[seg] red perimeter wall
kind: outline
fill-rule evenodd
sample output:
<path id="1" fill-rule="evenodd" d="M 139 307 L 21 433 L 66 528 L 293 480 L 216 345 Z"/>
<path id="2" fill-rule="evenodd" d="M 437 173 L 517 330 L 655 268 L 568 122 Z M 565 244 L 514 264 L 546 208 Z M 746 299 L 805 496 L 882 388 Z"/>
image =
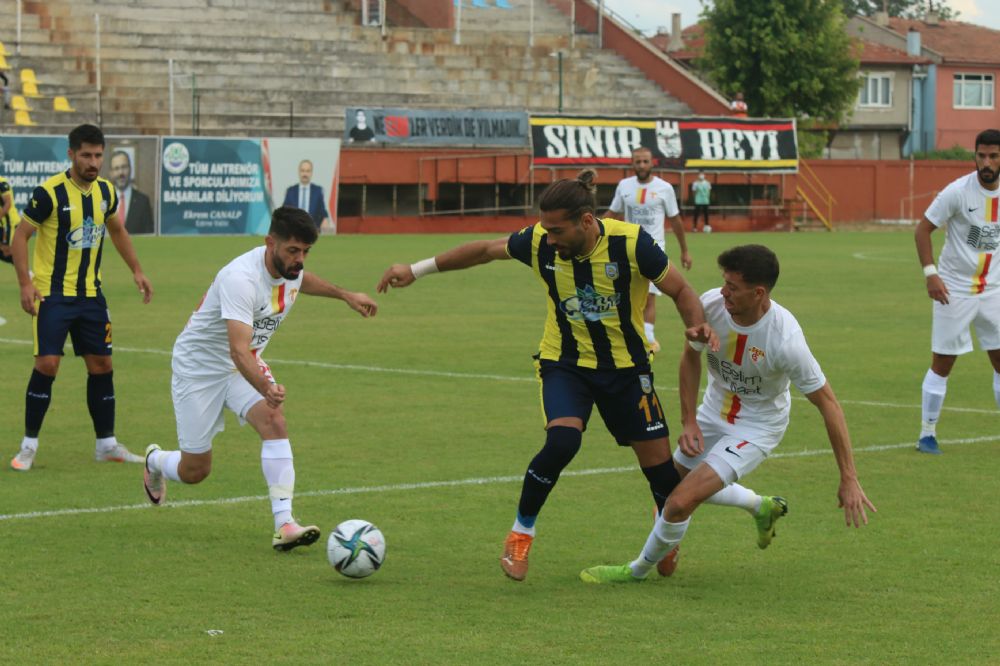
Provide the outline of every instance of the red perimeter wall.
<path id="1" fill-rule="evenodd" d="M 807 163 L 835 198 L 833 220 L 834 226 L 883 220 L 919 219 L 937 193 L 953 180 L 972 171 L 974 165 L 952 161 L 914 161 L 910 161 L 842 160 L 815 160 Z M 341 184 L 427 184 L 430 197 L 435 198 L 438 183 L 530 183 L 531 157 L 526 153 L 459 150 L 367 149 L 348 148 L 341 151 L 340 180 Z M 515 230 L 535 221 L 533 216 L 505 216 L 339 217 L 338 228 L 341 233 L 502 232 Z M 764 214 L 747 218 L 729 217 L 724 224 L 712 224 L 720 231 L 741 231 L 787 227 L 787 219 Z M 796 175 L 774 176 L 753 174 L 753 183 L 783 183 L 782 195 L 787 201 L 795 198 Z M 575 177 L 580 168 L 553 169 L 543 168 L 534 171 L 534 183 L 544 185 L 558 178 Z M 627 168 L 598 169 L 600 183 L 609 184 L 633 173 Z M 749 183 L 748 174 L 718 175 L 719 182 Z M 670 172 L 658 174 L 677 188 L 680 182 L 680 174 Z M 685 189 L 695 174 L 685 174 Z"/>

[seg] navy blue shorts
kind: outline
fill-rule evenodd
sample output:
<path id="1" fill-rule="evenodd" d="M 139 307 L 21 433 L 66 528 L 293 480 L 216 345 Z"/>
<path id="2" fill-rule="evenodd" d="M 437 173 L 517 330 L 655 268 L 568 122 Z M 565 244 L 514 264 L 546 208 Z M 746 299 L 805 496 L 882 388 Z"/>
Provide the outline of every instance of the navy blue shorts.
<path id="1" fill-rule="evenodd" d="M 105 298 L 101 295 L 94 297 L 70 297 L 58 295 L 50 295 L 37 305 L 38 313 L 34 320 L 34 352 L 36 356 L 63 355 L 63 348 L 68 334 L 71 338 L 75 355 L 79 356 L 87 354 L 109 356 L 112 352 L 112 338 L 110 317 Z"/>
<path id="2" fill-rule="evenodd" d="M 537 366 L 542 386 L 542 404 L 546 423 L 560 417 L 576 417 L 582 419 L 585 428 L 595 403 L 606 426 L 619 445 L 626 446 L 635 441 L 644 441 L 668 437 L 669 431 L 663 410 L 653 385 L 653 374 L 649 368 L 630 368 L 610 370 L 593 370 L 553 361 L 539 360 Z"/>

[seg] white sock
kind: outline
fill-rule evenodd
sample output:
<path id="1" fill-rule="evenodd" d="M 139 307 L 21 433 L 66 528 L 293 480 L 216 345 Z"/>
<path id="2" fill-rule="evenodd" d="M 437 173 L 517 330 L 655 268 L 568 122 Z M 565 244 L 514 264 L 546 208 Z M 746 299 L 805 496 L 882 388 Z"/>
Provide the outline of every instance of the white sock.
<path id="1" fill-rule="evenodd" d="M 732 483 L 705 500 L 706 503 L 742 508 L 747 511 L 755 516 L 762 503 L 762 498 L 753 491 L 736 483 Z"/>
<path id="2" fill-rule="evenodd" d="M 178 469 L 181 458 L 181 451 L 154 451 L 147 457 L 147 465 L 151 471 L 158 471 L 164 475 L 168 480 L 184 482 L 179 478 Z"/>
<path id="3" fill-rule="evenodd" d="M 629 564 L 634 577 L 644 578 L 668 552 L 682 540 L 690 522 L 690 518 L 680 523 L 669 523 L 661 517 L 656 522 L 638 559 Z"/>
<path id="4" fill-rule="evenodd" d="M 39 441 L 37 437 L 29 437 L 25 436 L 22 440 L 21 447 L 23 449 L 29 449 L 35 452 L 37 452 L 38 445 Z"/>
<path id="5" fill-rule="evenodd" d="M 99 452 L 107 452 L 114 448 L 118 443 L 115 436 L 104 438 L 96 438 L 96 450 Z"/>
<path id="6" fill-rule="evenodd" d="M 644 325 L 644 329 L 647 341 L 652 342 L 655 340 L 654 328 L 654 324 L 646 322 Z"/>
<path id="7" fill-rule="evenodd" d="M 292 498 L 294 490 L 295 476 L 291 446 L 288 439 L 262 440 L 261 455 L 261 461 L 263 474 L 269 489 L 269 493 L 274 519 L 275 529 L 292 520 Z"/>
<path id="8" fill-rule="evenodd" d="M 517 518 L 512 527 L 512 531 L 515 532 L 532 536 L 533 538 L 535 535 L 535 529 L 534 524 L 529 527 L 520 522 Z"/>
<path id="9" fill-rule="evenodd" d="M 993 384 L 993 390 L 996 402 L 999 408 L 1000 406 L 1000 373 L 994 371 Z"/>
<path id="10" fill-rule="evenodd" d="M 922 427 L 920 437 L 931 436 L 936 436 L 936 425 L 939 420 L 947 388 L 947 377 L 942 377 L 929 368 L 922 383 Z"/>

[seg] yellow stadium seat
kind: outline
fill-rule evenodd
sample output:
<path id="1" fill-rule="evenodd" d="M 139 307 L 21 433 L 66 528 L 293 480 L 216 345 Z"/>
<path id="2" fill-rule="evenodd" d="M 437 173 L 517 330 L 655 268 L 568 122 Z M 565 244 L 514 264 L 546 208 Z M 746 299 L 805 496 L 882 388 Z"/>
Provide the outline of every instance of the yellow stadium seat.
<path id="1" fill-rule="evenodd" d="M 22 82 L 22 94 L 27 97 L 40 98 L 41 96 L 38 91 L 36 83 L 26 82 Z"/>
<path id="2" fill-rule="evenodd" d="M 14 95 L 11 99 L 11 108 L 17 111 L 30 111 L 34 110 L 28 103 L 24 96 L 20 95 Z"/>
<path id="3" fill-rule="evenodd" d="M 12 55 L 6 49 L 3 43 L 1 41 L 0 44 L 0 56 Z"/>
<path id="4" fill-rule="evenodd" d="M 33 69 L 28 68 L 20 69 L 20 79 L 22 83 L 38 83 L 37 78 Z"/>
<path id="5" fill-rule="evenodd" d="M 19 110 L 15 112 L 15 124 L 22 126 L 35 126 L 36 124 L 31 118 L 28 111 L 23 110 Z"/>
<path id="6" fill-rule="evenodd" d="M 6 59 L 5 54 L 0 53 L 0 70 L 7 70 L 12 69 Z"/>
<path id="7" fill-rule="evenodd" d="M 53 110 L 60 112 L 73 112 L 76 110 L 70 104 L 67 98 L 63 96 L 56 96 L 53 100 Z"/>

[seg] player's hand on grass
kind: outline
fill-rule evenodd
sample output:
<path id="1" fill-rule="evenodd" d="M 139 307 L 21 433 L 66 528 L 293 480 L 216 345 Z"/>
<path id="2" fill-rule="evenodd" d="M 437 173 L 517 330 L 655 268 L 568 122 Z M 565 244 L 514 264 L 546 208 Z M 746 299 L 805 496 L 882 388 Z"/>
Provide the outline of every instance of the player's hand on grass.
<path id="1" fill-rule="evenodd" d="M 43 302 L 44 299 L 32 282 L 26 285 L 21 287 L 21 306 L 24 311 L 30 315 L 37 316 L 36 302 Z"/>
<path id="2" fill-rule="evenodd" d="M 685 330 L 685 336 L 689 341 L 698 343 L 707 344 L 711 351 L 716 352 L 720 350 L 720 343 L 717 334 L 707 322 L 694 327 L 689 328 Z"/>
<path id="3" fill-rule="evenodd" d="M 345 295 L 344 299 L 348 306 L 366 318 L 373 316 L 377 313 L 378 306 L 374 300 L 366 294 L 362 292 L 350 292 Z"/>
<path id="4" fill-rule="evenodd" d="M 866 508 L 874 514 L 878 511 L 866 496 L 858 481 L 854 480 L 842 480 L 838 491 L 839 505 L 844 511 L 846 524 L 849 528 L 852 524 L 856 527 L 868 524 Z"/>
<path id="5" fill-rule="evenodd" d="M 386 270 L 376 287 L 377 293 L 386 293 L 390 287 L 395 288 L 400 288 L 405 287 L 413 283 L 416 279 L 410 266 L 406 264 L 395 264 Z"/>
<path id="6" fill-rule="evenodd" d="M 144 304 L 148 304 L 151 300 L 153 293 L 153 289 L 149 280 L 142 271 L 137 271 L 133 276 L 135 284 L 136 284 Z"/>
<path id="7" fill-rule="evenodd" d="M 940 276 L 935 274 L 927 277 L 927 291 L 930 298 L 945 305 L 949 304 L 949 291 L 943 282 Z"/>

